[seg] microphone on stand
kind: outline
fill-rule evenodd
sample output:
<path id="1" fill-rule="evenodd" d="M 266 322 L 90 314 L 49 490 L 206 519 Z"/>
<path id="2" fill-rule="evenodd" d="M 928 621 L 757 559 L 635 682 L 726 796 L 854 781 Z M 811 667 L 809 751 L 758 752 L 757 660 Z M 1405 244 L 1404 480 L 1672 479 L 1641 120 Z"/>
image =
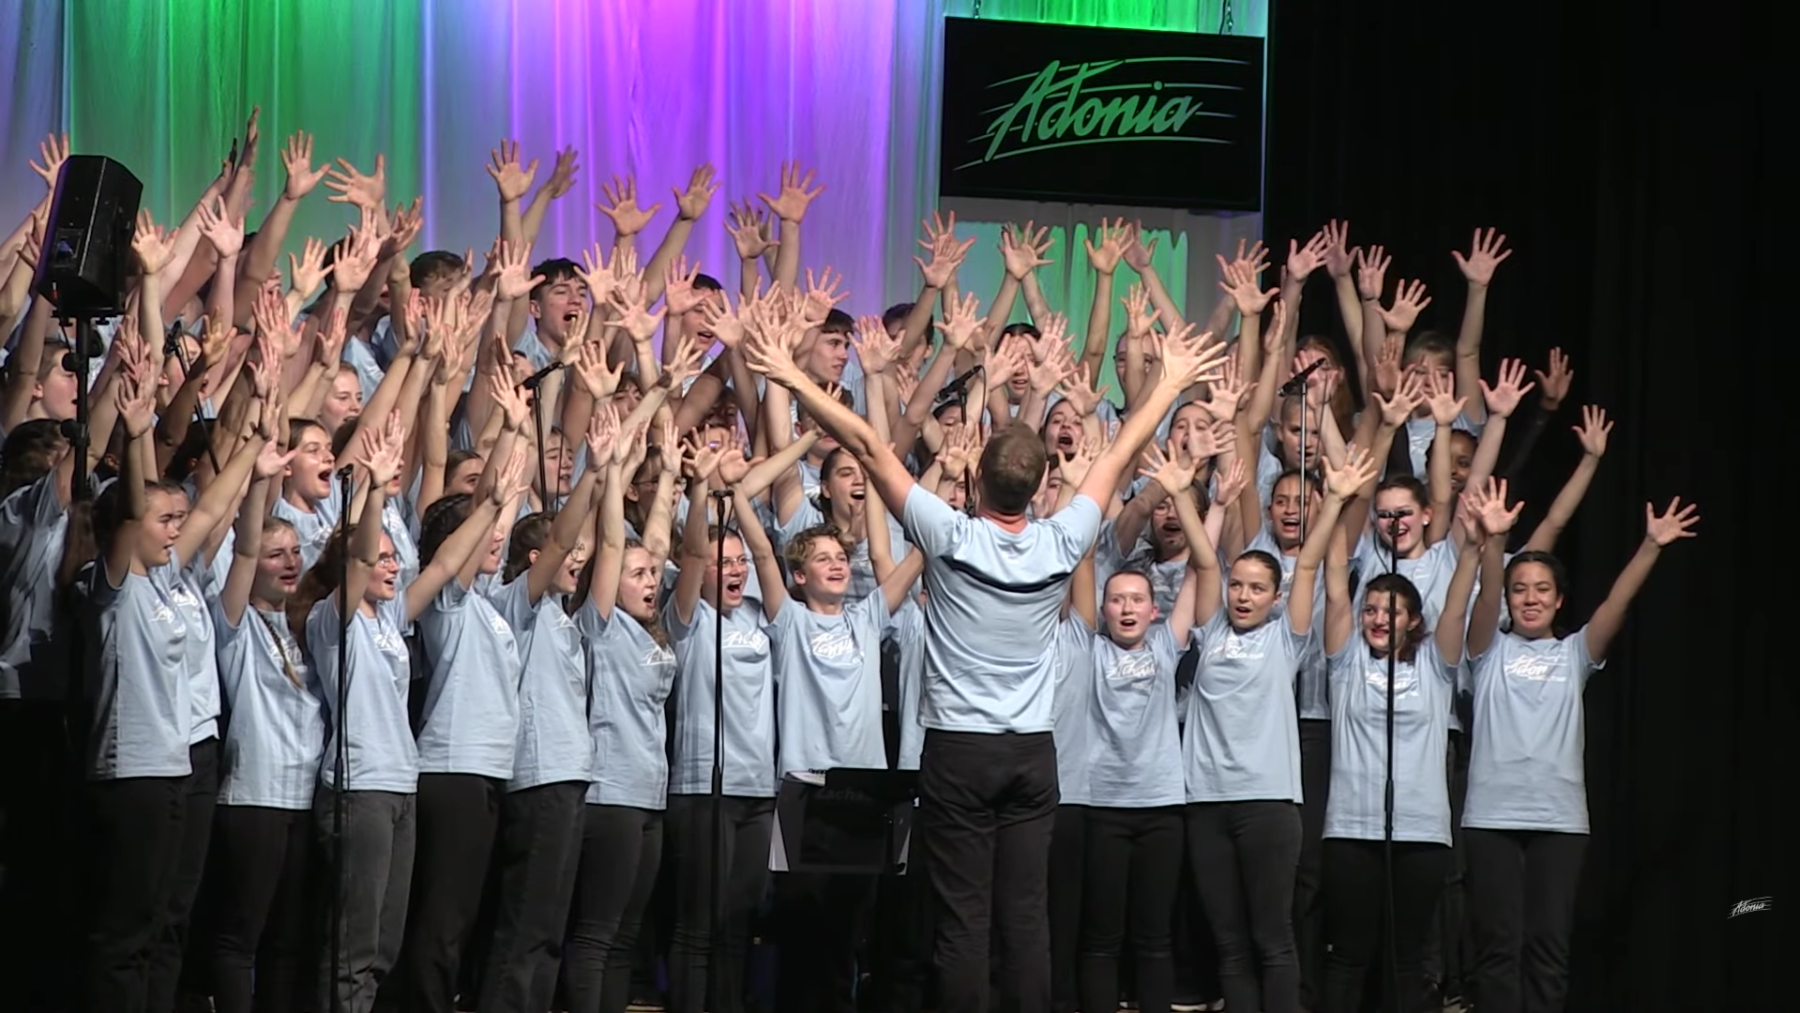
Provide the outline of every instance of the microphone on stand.
<path id="1" fill-rule="evenodd" d="M 1305 393 L 1308 380 L 1312 374 L 1325 365 L 1325 359 L 1320 358 L 1315 360 L 1296 374 L 1280 387 L 1278 391 L 1279 396 L 1297 396 Z"/>
<path id="2" fill-rule="evenodd" d="M 548 376 L 557 371 L 566 368 L 562 362 L 554 361 L 521 381 L 518 386 L 527 391 L 537 391 L 542 383 Z"/>

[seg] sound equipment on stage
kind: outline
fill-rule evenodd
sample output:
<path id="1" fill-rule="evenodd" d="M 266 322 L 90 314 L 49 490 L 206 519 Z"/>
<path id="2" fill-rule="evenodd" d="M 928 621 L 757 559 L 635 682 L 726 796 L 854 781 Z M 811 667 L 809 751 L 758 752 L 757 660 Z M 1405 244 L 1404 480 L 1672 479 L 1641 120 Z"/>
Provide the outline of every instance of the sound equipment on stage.
<path id="1" fill-rule="evenodd" d="M 113 316 L 122 311 L 136 217 L 144 185 L 121 164 L 105 156 L 71 155 L 62 166 L 47 220 L 37 291 L 55 304 L 61 319 Z"/>
<path id="2" fill-rule="evenodd" d="M 836 767 L 825 772 L 785 774 L 778 793 L 775 826 L 771 838 L 770 871 L 874 875 L 906 874 L 917 793 L 917 771 Z"/>

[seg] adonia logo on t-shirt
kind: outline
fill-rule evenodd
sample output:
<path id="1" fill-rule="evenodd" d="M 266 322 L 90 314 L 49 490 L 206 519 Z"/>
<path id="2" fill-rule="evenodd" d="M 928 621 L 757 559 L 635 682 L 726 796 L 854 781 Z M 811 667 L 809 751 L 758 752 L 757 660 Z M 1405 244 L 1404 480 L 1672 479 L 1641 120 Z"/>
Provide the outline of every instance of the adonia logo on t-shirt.
<path id="1" fill-rule="evenodd" d="M 1562 664 L 1560 653 L 1549 655 L 1523 654 L 1508 659 L 1503 669 L 1508 677 L 1533 682 L 1567 682 L 1567 675 Z"/>
<path id="2" fill-rule="evenodd" d="M 849 631 L 844 629 L 820 631 L 812 635 L 809 646 L 814 656 L 821 660 L 836 660 L 848 657 L 856 653 L 856 644 Z"/>

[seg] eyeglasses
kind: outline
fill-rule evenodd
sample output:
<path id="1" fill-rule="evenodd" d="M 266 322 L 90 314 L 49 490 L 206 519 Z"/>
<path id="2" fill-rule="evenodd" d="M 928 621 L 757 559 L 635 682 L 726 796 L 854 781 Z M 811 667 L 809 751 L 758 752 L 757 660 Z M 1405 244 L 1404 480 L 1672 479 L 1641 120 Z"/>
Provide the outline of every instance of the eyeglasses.
<path id="1" fill-rule="evenodd" d="M 747 568 L 750 562 L 747 556 L 737 556 L 735 557 L 727 557 L 722 560 L 717 561 L 722 569 L 740 569 Z"/>
<path id="2" fill-rule="evenodd" d="M 380 567 L 393 567 L 398 568 L 400 564 L 400 557 L 395 553 L 383 553 L 377 556 L 376 565 Z"/>

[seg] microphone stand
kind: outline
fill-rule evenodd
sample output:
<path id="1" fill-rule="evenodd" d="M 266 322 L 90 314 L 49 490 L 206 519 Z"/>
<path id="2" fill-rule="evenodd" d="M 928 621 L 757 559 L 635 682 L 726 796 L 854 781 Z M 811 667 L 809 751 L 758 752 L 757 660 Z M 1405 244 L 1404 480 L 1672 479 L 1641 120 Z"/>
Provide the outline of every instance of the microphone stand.
<path id="1" fill-rule="evenodd" d="M 61 422 L 60 431 L 70 445 L 69 453 L 74 454 L 69 496 L 71 503 L 92 499 L 87 459 L 91 442 L 90 424 L 91 412 L 89 381 L 91 343 L 95 340 L 94 321 L 90 316 L 81 315 L 73 318 L 63 318 L 60 323 L 74 323 L 78 331 L 74 347 L 64 354 L 62 365 L 77 379 L 74 418 Z"/>
<path id="2" fill-rule="evenodd" d="M 733 496 L 729 489 L 710 490 L 708 496 L 717 502 L 719 536 L 716 541 L 716 561 L 718 577 L 715 588 L 713 709 L 714 716 L 712 766 L 710 783 L 711 851 L 713 886 L 711 897 L 709 935 L 710 944 L 709 967 L 718 967 L 726 948 L 723 943 L 726 878 L 722 829 L 723 789 L 723 637 L 724 617 L 723 608 L 724 534 Z"/>
<path id="3" fill-rule="evenodd" d="M 1395 718 L 1395 684 L 1400 637 L 1397 627 L 1397 595 L 1391 588 L 1388 595 L 1389 645 L 1388 649 L 1385 712 L 1384 857 L 1385 887 L 1383 893 L 1386 933 L 1387 966 L 1395 1008 L 1404 1008 L 1408 998 L 1401 995 L 1397 961 L 1396 942 L 1393 851 L 1396 795 L 1394 752 Z M 1405 512 L 1395 512 L 1378 520 L 1387 522 L 1389 539 L 1388 575 L 1397 575 L 1397 546 L 1398 524 Z"/>
<path id="4" fill-rule="evenodd" d="M 344 910 L 348 871 L 344 853 L 347 818 L 347 785 L 348 761 L 346 712 L 350 674 L 347 665 L 347 643 L 353 610 L 360 607 L 360 602 L 349 602 L 344 592 L 347 584 L 349 515 L 352 507 L 351 467 L 347 466 L 337 474 L 342 500 L 336 534 L 340 548 L 337 578 L 340 603 L 339 634 L 336 649 L 337 681 L 335 707 L 336 740 L 332 802 L 332 846 L 331 869 L 333 887 L 331 907 L 332 929 L 330 939 L 330 1013 L 344 1013 L 344 998 L 340 975 L 345 934 Z"/>

